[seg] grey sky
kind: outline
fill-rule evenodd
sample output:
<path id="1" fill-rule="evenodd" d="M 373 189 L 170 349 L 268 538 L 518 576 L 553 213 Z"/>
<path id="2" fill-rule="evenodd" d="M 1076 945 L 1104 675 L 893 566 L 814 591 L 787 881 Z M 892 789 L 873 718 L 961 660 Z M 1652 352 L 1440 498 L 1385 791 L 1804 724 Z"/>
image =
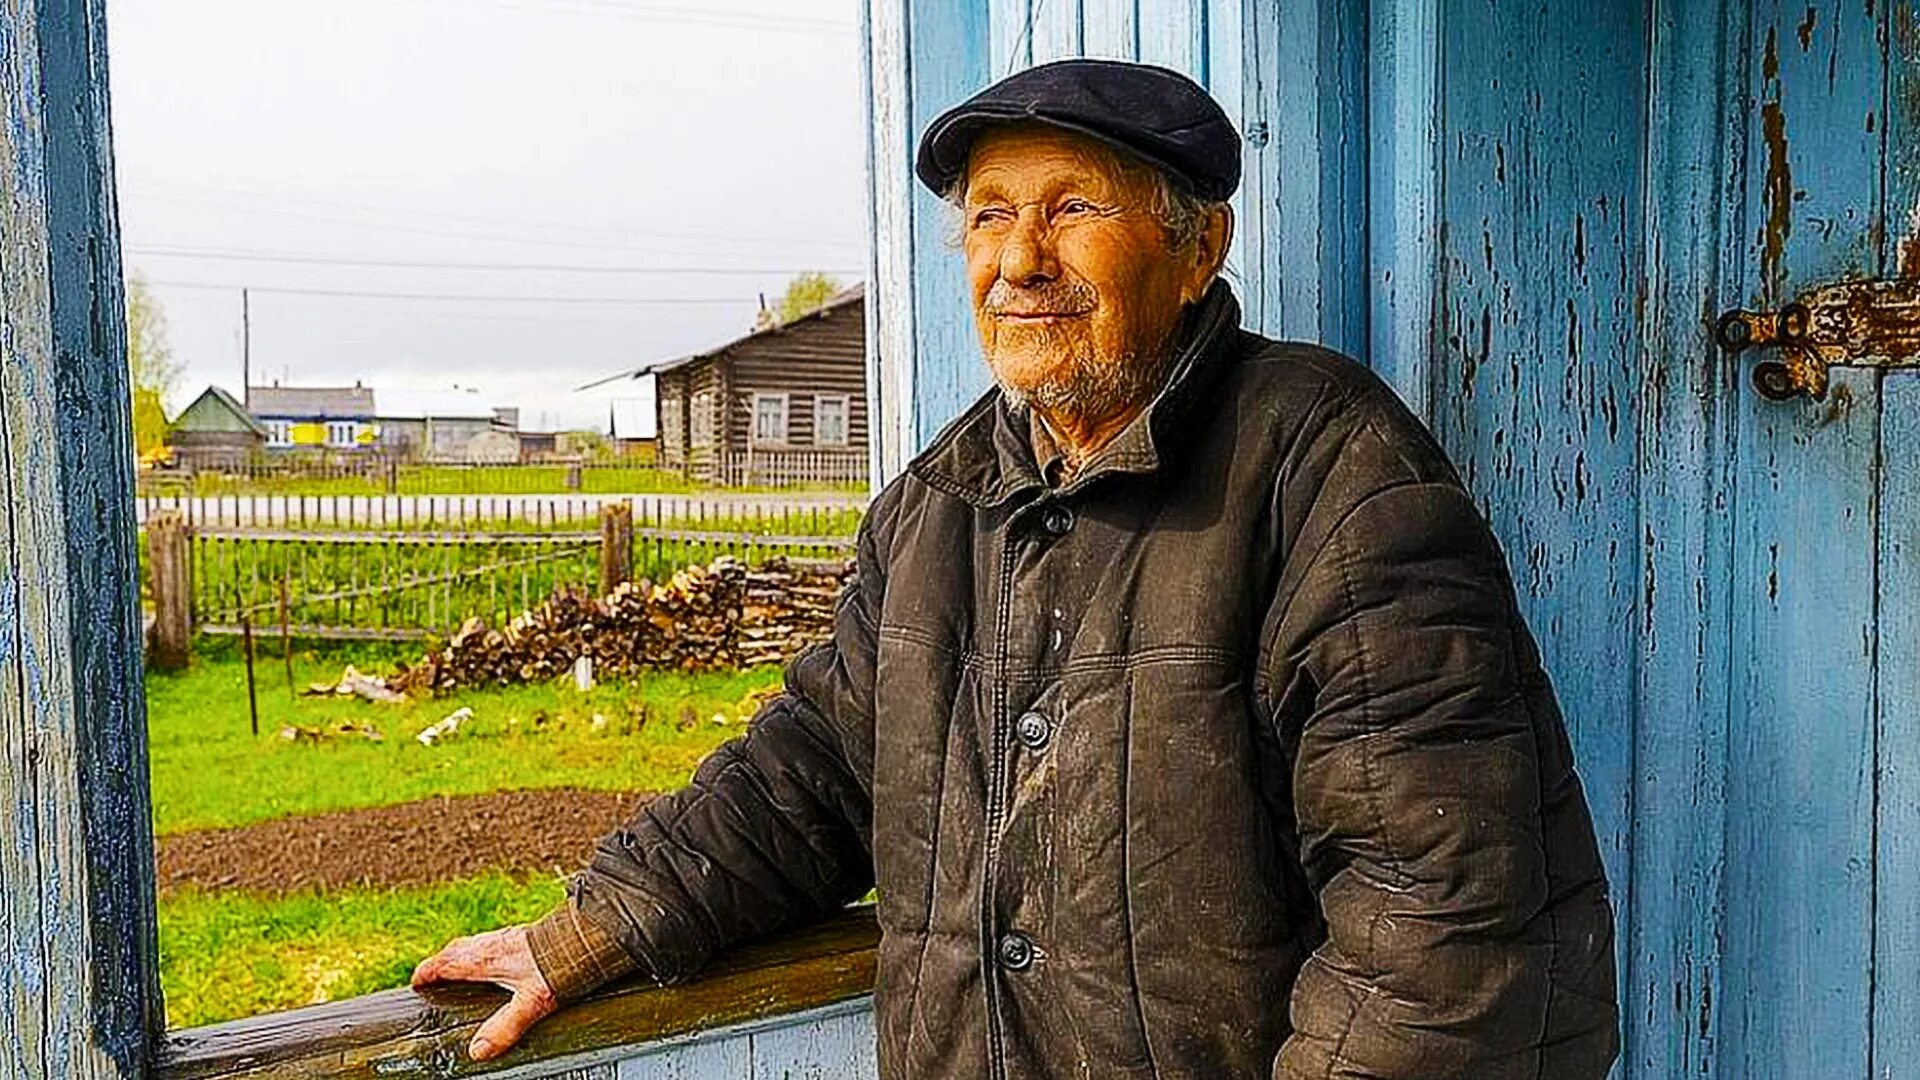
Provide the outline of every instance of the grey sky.
<path id="1" fill-rule="evenodd" d="M 864 154 L 857 0 L 330 0 L 117 0 L 108 5 L 115 144 L 127 269 L 148 279 L 164 306 L 176 355 L 187 363 L 183 400 L 211 382 L 239 389 L 240 286 L 251 285 L 255 382 L 284 375 L 297 383 L 352 382 L 423 389 L 472 384 L 499 403 L 521 405 L 525 424 L 604 427 L 609 393 L 577 394 L 571 388 L 604 374 L 716 343 L 750 328 L 758 291 L 776 296 L 793 270 L 823 268 L 852 284 L 865 264 Z M 401 293 L 515 298 L 471 302 L 283 293 L 273 288 L 339 293 Z M 666 273 L 587 272 L 549 267 L 660 268 Z M 561 298 L 625 298 L 647 303 L 562 303 Z M 490 270 L 367 263 L 507 265 Z"/>

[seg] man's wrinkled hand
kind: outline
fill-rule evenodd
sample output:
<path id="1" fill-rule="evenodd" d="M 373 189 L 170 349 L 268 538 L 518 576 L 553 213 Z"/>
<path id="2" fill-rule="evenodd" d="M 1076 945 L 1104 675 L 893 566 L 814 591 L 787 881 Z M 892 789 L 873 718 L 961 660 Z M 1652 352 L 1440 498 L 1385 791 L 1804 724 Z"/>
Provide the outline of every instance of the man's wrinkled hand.
<path id="1" fill-rule="evenodd" d="M 556 1010 L 557 1001 L 534 961 L 525 926 L 513 926 L 469 937 L 457 938 L 417 965 L 410 982 L 414 990 L 436 982 L 467 981 L 492 983 L 509 991 L 513 997 L 480 1025 L 468 1046 L 471 1059 L 479 1062 L 500 1055 L 516 1044 L 533 1024 Z"/>

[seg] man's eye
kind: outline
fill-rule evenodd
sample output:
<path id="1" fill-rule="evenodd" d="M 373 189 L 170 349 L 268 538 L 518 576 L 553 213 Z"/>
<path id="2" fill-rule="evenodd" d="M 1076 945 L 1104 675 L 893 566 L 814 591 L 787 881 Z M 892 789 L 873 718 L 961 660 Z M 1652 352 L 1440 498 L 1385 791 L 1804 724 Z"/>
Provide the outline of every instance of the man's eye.
<path id="1" fill-rule="evenodd" d="M 1010 217 L 1010 213 L 1004 208 L 998 207 L 987 207 L 974 212 L 972 219 L 972 227 L 979 228 L 1005 221 Z"/>
<path id="2" fill-rule="evenodd" d="M 1091 203 L 1083 199 L 1074 198 L 1064 201 L 1059 208 L 1059 213 L 1064 216 L 1091 213 L 1096 209 Z"/>

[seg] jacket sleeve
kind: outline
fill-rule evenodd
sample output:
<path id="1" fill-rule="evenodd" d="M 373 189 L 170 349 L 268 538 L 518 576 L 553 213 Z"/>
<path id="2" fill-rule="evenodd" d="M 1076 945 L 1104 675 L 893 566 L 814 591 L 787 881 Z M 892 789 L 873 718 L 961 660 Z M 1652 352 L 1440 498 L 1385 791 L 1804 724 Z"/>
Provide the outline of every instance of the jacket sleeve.
<path id="1" fill-rule="evenodd" d="M 1291 1032 L 1273 1067 L 1276 1080 L 1447 1080 L 1603 1076 L 1613 1053 L 1611 922 L 1596 850 L 1561 723 L 1517 608 L 1503 557 L 1483 519 L 1423 429 L 1394 407 L 1355 406 L 1361 418 L 1328 440 L 1311 484 L 1291 496 L 1303 542 L 1282 575 L 1269 652 L 1270 701 L 1282 740 L 1292 751 L 1293 802 L 1303 867 L 1325 922 L 1325 938 L 1300 970 L 1291 1001 Z"/>
<path id="2" fill-rule="evenodd" d="M 837 601 L 831 640 L 801 653 L 787 668 L 783 693 L 766 703 L 741 736 L 722 745 L 702 761 L 688 787 L 651 801 L 623 826 L 601 840 L 588 868 L 570 883 L 570 904 L 579 919 L 618 941 L 641 971 L 660 983 L 694 976 L 715 953 L 734 943 L 825 915 L 858 899 L 872 887 L 871 831 L 872 699 L 880 573 L 871 526 L 881 511 L 878 500 L 861 531 L 855 574 Z"/>

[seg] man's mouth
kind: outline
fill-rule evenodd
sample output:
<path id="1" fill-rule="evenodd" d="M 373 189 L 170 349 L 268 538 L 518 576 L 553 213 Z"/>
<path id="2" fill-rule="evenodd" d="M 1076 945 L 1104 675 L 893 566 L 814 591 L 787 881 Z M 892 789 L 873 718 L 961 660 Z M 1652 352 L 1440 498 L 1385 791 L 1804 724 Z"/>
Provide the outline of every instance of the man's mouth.
<path id="1" fill-rule="evenodd" d="M 1083 310 L 1061 312 L 1049 311 L 1033 312 L 1001 311 L 993 312 L 994 317 L 1010 321 L 1031 322 L 1039 322 L 1079 318 L 1089 313 Z"/>

